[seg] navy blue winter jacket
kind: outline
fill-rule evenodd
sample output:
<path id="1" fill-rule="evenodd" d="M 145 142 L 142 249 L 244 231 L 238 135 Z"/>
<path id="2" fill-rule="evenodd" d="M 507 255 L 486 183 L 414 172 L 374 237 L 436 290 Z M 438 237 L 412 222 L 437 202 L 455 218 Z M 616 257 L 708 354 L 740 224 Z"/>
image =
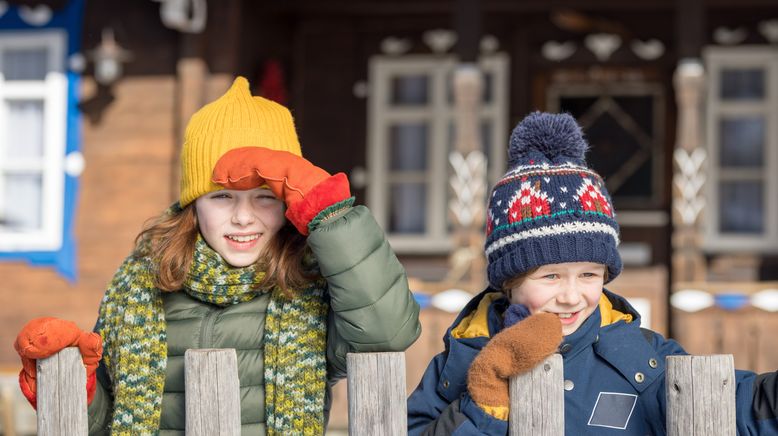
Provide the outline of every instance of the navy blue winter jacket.
<path id="1" fill-rule="evenodd" d="M 640 328 L 639 314 L 622 298 L 604 289 L 600 305 L 576 332 L 564 338 L 559 350 L 563 357 L 565 386 L 565 434 L 570 435 L 665 435 L 665 356 L 687 354 L 679 344 L 654 332 Z M 488 288 L 465 307 L 444 337 L 445 351 L 435 357 L 428 367 L 419 385 L 408 399 L 408 417 L 409 435 L 507 435 L 508 423 L 487 414 L 471 399 L 466 386 L 467 371 L 473 359 L 492 336 L 502 329 L 502 315 L 510 302 Z M 775 373 L 759 375 L 745 371 L 736 371 L 736 400 L 737 430 L 739 435 L 778 435 L 778 378 Z"/>

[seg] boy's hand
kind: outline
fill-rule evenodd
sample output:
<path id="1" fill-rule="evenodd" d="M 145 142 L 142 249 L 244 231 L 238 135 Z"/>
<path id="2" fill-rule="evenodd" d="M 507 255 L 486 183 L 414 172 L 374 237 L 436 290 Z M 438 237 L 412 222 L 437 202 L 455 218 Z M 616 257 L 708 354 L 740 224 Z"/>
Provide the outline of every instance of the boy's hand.
<path id="1" fill-rule="evenodd" d="M 495 415 L 502 419 L 507 417 L 507 411 L 510 405 L 508 384 L 510 377 L 529 371 L 555 352 L 562 340 L 562 326 L 557 315 L 546 313 L 541 313 L 530 316 L 514 325 L 503 330 L 493 337 L 475 358 L 468 372 L 468 389 L 473 400 L 488 412 L 497 409 L 501 411 Z"/>
<path id="2" fill-rule="evenodd" d="M 81 331 L 73 322 L 50 317 L 33 319 L 25 325 L 18 335 L 14 344 L 15 349 L 21 358 L 23 367 L 19 376 L 19 381 L 22 392 L 34 408 L 37 406 L 36 360 L 49 357 L 68 347 L 75 346 L 79 348 L 86 369 L 87 381 L 87 402 L 91 403 L 96 387 L 96 377 L 95 372 L 102 355 L 102 340 L 98 333 Z"/>
<path id="3" fill-rule="evenodd" d="M 262 147 L 242 147 L 227 152 L 217 161 L 212 177 L 213 182 L 221 185 L 228 189 L 242 190 L 251 189 L 267 184 L 276 197 L 283 200 L 287 206 L 286 216 L 302 235 L 308 235 L 308 224 L 324 209 L 350 197 L 350 190 L 348 180 L 343 172 L 333 176 L 301 157 L 286 151 L 273 150 Z"/>

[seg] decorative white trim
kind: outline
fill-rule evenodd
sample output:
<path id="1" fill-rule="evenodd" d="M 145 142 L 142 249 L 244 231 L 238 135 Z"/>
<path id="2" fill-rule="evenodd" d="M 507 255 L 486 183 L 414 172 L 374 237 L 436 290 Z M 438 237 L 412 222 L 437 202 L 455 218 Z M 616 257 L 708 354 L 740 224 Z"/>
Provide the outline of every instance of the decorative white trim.
<path id="1" fill-rule="evenodd" d="M 39 160 L 34 159 L 18 160 L 3 159 L 0 163 L 0 175 L 12 171 L 30 172 L 42 175 L 42 207 L 41 228 L 24 232 L 9 231 L 0 224 L 0 251 L 37 251 L 56 250 L 61 246 L 64 208 L 64 162 L 66 142 L 67 92 L 67 79 L 65 75 L 65 68 L 67 36 L 63 31 L 47 30 L 32 32 L 9 32 L 0 36 L 0 71 L 2 71 L 2 51 L 11 49 L 42 48 L 48 50 L 48 71 L 44 81 L 0 81 L 0 131 L 8 132 L 6 101 L 15 99 L 30 100 L 41 100 L 44 106 L 43 113 L 43 157 Z M 7 135 L 0 135 L 0 155 L 4 155 L 2 149 L 6 147 Z M 0 194 L 0 210 L 4 208 L 4 200 Z M 3 193 L 3 178 L 0 177 L 0 193 Z"/>
<path id="2" fill-rule="evenodd" d="M 621 45 L 622 41 L 620 36 L 616 34 L 600 33 L 587 35 L 584 41 L 584 45 L 592 52 L 599 61 L 603 62 L 608 60 L 611 56 Z"/>
<path id="3" fill-rule="evenodd" d="M 422 38 L 423 42 L 435 53 L 443 54 L 447 52 L 456 42 L 458 38 L 456 32 L 446 29 L 433 29 L 435 30 L 430 30 L 423 33 Z"/>
<path id="4" fill-rule="evenodd" d="M 24 5 L 19 6 L 18 13 L 21 19 L 31 26 L 40 27 L 45 25 L 50 22 L 53 16 L 53 12 L 51 8 L 43 4 L 32 7 Z"/>
<path id="5" fill-rule="evenodd" d="M 716 43 L 724 45 L 737 45 L 744 41 L 748 35 L 748 30 L 743 27 L 739 27 L 731 29 L 725 26 L 718 26 L 713 33 L 713 39 Z"/>
<path id="6" fill-rule="evenodd" d="M 389 55 L 400 55 L 405 53 L 411 49 L 412 43 L 409 39 L 405 38 L 400 38 L 391 36 L 383 39 L 380 45 L 382 52 Z"/>
<path id="7" fill-rule="evenodd" d="M 630 47 L 635 54 L 640 58 L 644 60 L 655 60 L 662 56 L 665 52 L 664 44 L 659 39 L 652 39 L 645 41 L 636 39 L 631 42 Z"/>
<path id="8" fill-rule="evenodd" d="M 773 43 L 778 43 L 778 19 L 772 19 L 768 20 L 762 21 L 758 24 L 758 30 L 768 42 Z"/>
<path id="9" fill-rule="evenodd" d="M 551 40 L 544 43 L 541 48 L 541 54 L 545 59 L 557 62 L 568 58 L 576 52 L 577 48 L 577 44 L 573 41 L 559 42 Z"/>
<path id="10" fill-rule="evenodd" d="M 532 238 L 555 236 L 573 233 L 602 233 L 612 236 L 617 246 L 619 242 L 618 232 L 611 226 L 603 223 L 578 221 L 574 222 L 564 223 L 530 229 L 505 236 L 495 241 L 487 247 L 486 252 L 487 256 L 507 245 L 515 242 Z"/>

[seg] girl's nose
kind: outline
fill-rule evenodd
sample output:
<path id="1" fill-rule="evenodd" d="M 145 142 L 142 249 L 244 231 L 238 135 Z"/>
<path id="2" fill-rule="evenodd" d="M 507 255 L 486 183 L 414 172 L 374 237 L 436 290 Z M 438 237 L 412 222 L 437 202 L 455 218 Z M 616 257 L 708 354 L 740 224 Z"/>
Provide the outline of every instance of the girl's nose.
<path id="1" fill-rule="evenodd" d="M 253 223 L 255 219 L 255 216 L 250 200 L 238 198 L 235 205 L 233 212 L 232 223 L 242 226 L 245 226 Z"/>

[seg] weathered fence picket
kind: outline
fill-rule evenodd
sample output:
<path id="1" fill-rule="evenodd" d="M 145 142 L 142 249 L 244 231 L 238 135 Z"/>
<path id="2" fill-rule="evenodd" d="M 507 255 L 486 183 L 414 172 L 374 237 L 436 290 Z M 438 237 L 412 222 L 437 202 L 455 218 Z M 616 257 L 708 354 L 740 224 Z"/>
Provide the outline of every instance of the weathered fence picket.
<path id="1" fill-rule="evenodd" d="M 407 416 L 405 366 L 405 354 L 400 352 L 393 353 L 351 353 L 347 355 L 347 363 L 349 435 L 359 435 L 393 436 L 407 434 Z"/>
<path id="2" fill-rule="evenodd" d="M 241 430 L 240 409 L 240 393 L 236 353 L 234 349 L 190 349 L 185 352 L 185 392 L 186 414 L 186 435 L 191 436 L 202 436 L 221 435 L 226 436 L 239 435 Z"/>
<path id="3" fill-rule="evenodd" d="M 735 396 L 734 363 L 731 355 L 714 356 L 673 356 L 667 358 L 666 380 L 667 392 L 667 431 L 670 436 L 691 435 L 719 436 L 735 434 Z M 407 433 L 405 365 L 405 353 L 355 353 L 347 355 L 349 418 L 349 433 L 353 435 L 402 435 Z M 233 349 L 187 350 L 185 357 L 186 411 L 186 434 L 191 435 L 227 435 L 240 434 L 240 400 L 236 353 Z M 68 348 L 56 355 L 38 362 L 38 435 L 87 435 L 85 372 L 78 349 Z M 529 373 L 510 379 L 510 435 L 529 434 L 543 436 L 560 436 L 564 434 L 564 389 L 562 357 L 555 354 Z"/>
<path id="4" fill-rule="evenodd" d="M 564 436 L 564 401 L 563 364 L 561 355 L 555 353 L 529 372 L 512 378 L 510 382 L 510 391 L 511 405 L 509 419 L 509 435 L 514 436 L 526 435 L 547 436 Z"/>
<path id="5" fill-rule="evenodd" d="M 86 393 L 86 370 L 81 358 L 78 348 L 67 348 L 48 358 L 38 360 L 36 365 L 37 375 L 37 413 L 38 435 L 43 436 L 73 435 L 78 436 L 88 434 L 88 427 Z"/>
<path id="6" fill-rule="evenodd" d="M 711 356 L 671 356 L 667 358 L 666 379 L 667 411 L 667 432 L 669 436 L 730 436 L 736 434 L 734 361 L 732 355 L 713 355 Z"/>

